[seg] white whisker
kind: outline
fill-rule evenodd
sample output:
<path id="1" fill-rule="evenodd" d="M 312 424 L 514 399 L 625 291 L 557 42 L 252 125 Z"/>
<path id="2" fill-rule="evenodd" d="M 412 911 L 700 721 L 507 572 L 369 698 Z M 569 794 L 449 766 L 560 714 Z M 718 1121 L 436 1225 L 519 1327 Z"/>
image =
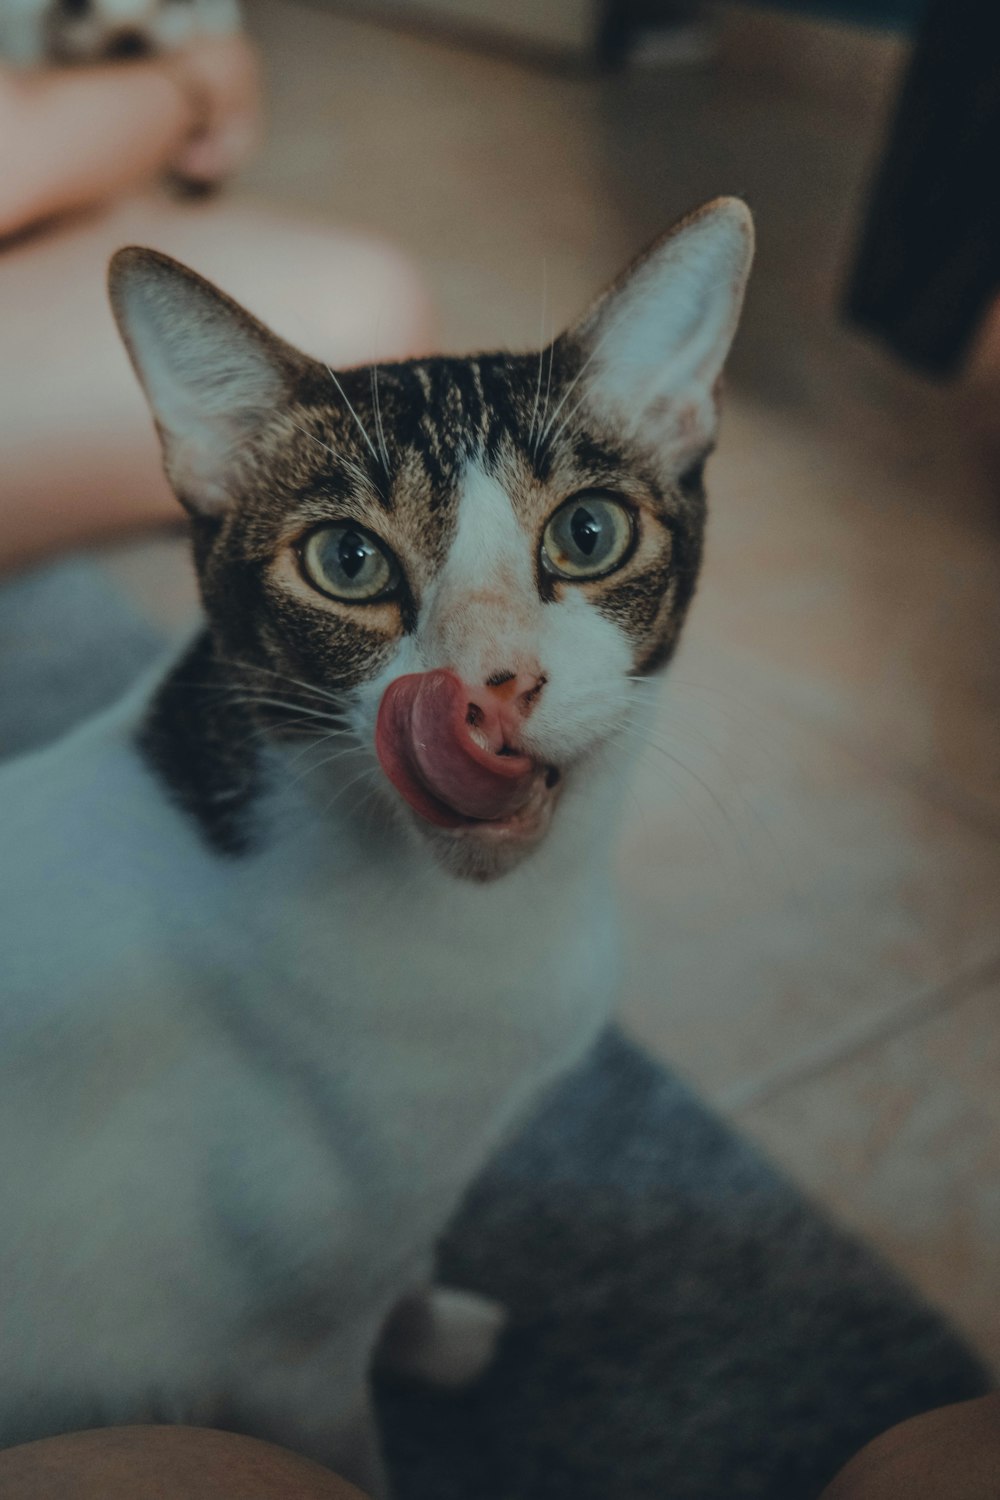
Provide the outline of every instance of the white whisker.
<path id="1" fill-rule="evenodd" d="M 287 419 L 296 429 L 331 455 L 339 460 L 341 456 L 336 450 L 302 425 L 289 416 Z"/>
<path id="2" fill-rule="evenodd" d="M 306 714 L 287 719 L 283 719 L 277 724 L 263 725 L 250 739 L 259 739 L 274 735 L 284 736 L 290 729 L 296 728 L 296 738 L 306 737 L 313 743 L 325 742 L 334 737 L 350 735 L 351 731 L 323 715 Z M 332 730 L 322 727 L 328 723 L 333 724 Z"/>
<path id="3" fill-rule="evenodd" d="M 339 709 L 343 709 L 342 698 L 334 691 L 296 678 L 285 672 L 237 659 L 218 657 L 219 664 L 234 666 L 251 674 L 258 673 L 278 678 L 280 682 L 296 687 L 313 696 L 330 703 Z"/>
<path id="4" fill-rule="evenodd" d="M 316 435 L 289 416 L 291 424 L 335 459 L 339 465 L 352 475 L 362 489 L 372 488 L 371 477 L 353 460 L 316 436 Z"/>
<path id="5" fill-rule="evenodd" d="M 590 352 L 581 364 L 576 374 L 569 383 L 555 407 L 548 422 L 540 434 L 536 450 L 539 445 L 548 442 L 555 423 L 568 398 L 579 382 L 588 368 L 596 357 L 611 330 L 609 329 L 597 340 Z M 582 401 L 577 403 L 574 411 L 578 409 Z"/>
<path id="6" fill-rule="evenodd" d="M 358 754 L 361 749 L 357 742 L 346 747 L 339 747 L 335 752 L 312 763 L 301 765 L 304 756 L 309 751 L 327 745 L 338 736 L 332 735 L 318 738 L 288 760 L 289 769 L 298 763 L 301 767 L 298 774 L 293 776 L 287 784 L 288 789 L 294 787 L 308 776 L 325 767 L 350 756 Z"/>
<path id="7" fill-rule="evenodd" d="M 528 434 L 528 445 L 532 443 L 534 436 L 541 390 L 543 363 L 545 348 L 545 325 L 547 309 L 547 261 L 543 256 L 542 301 L 539 335 L 539 346 L 538 367 L 535 393 Z"/>
<path id="8" fill-rule="evenodd" d="M 546 435 L 546 442 L 550 444 L 556 442 L 567 430 L 573 419 L 586 403 L 589 393 L 585 391 L 573 405 L 556 428 Z"/>
<path id="9" fill-rule="evenodd" d="M 235 686 L 230 690 L 230 702 L 250 706 L 270 707 L 317 719 L 326 723 L 340 725 L 339 717 L 319 709 L 313 708 L 308 705 L 261 694 L 249 694 L 239 695 L 239 689 Z"/>
<path id="10" fill-rule="evenodd" d="M 360 418 L 355 410 L 335 373 L 329 365 L 325 365 L 326 370 L 347 407 L 372 455 L 377 463 L 381 463 L 380 456 L 371 440 L 371 439 Z"/>
<path id="11" fill-rule="evenodd" d="M 539 428 L 534 440 L 532 451 L 534 458 L 537 462 L 539 444 L 541 440 L 549 406 L 555 350 L 555 339 L 550 341 L 548 348 L 549 357 L 545 396 L 542 413 L 539 422 Z"/>
<path id="12" fill-rule="evenodd" d="M 354 786 L 360 781 L 378 774 L 379 767 L 368 766 L 351 779 L 337 791 L 335 795 L 323 808 L 324 817 L 340 799 Z"/>
<path id="13" fill-rule="evenodd" d="M 699 786 L 723 820 L 727 828 L 737 839 L 744 857 L 749 858 L 750 852 L 747 840 L 751 831 L 744 822 L 742 826 L 710 784 L 701 776 L 679 755 L 650 735 L 645 726 L 623 720 L 622 728 L 646 748 L 651 749 L 681 770 Z M 794 887 L 785 852 L 778 842 L 770 825 L 726 767 L 722 752 L 702 736 L 704 742 L 720 767 L 725 771 L 729 789 L 738 801 L 739 807 L 759 834 L 763 837 L 779 865 L 789 888 Z"/>
<path id="14" fill-rule="evenodd" d="M 389 472 L 389 463 L 381 414 L 378 381 L 377 365 L 373 364 L 371 368 L 371 383 L 376 426 L 376 432 L 382 459 L 383 468 L 387 476 Z"/>
<path id="15" fill-rule="evenodd" d="M 229 705 L 253 707 L 258 704 L 283 709 L 296 714 L 310 714 L 332 723 L 338 722 L 341 715 L 339 709 L 333 712 L 313 707 L 306 703 L 277 698 L 271 692 L 253 692 L 248 684 L 240 682 L 222 683 L 178 679 L 178 685 L 204 693 L 215 700 L 224 699 Z"/>
<path id="16" fill-rule="evenodd" d="M 300 717 L 282 719 L 280 723 L 268 722 L 260 724 L 246 736 L 246 743 L 253 743 L 273 737 L 278 738 L 288 735 L 297 739 L 305 737 L 314 740 L 323 736 L 325 730 L 313 720 Z M 244 706 L 252 708 L 256 706 L 252 700 Z"/>

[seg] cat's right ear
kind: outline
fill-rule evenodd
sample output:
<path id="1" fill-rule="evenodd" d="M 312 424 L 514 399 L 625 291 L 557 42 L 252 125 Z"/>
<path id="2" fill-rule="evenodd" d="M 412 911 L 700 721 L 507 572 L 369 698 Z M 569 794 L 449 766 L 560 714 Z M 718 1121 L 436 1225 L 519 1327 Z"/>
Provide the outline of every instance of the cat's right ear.
<path id="1" fill-rule="evenodd" d="M 618 430 L 631 432 L 676 464 L 678 471 L 711 448 L 716 431 L 718 382 L 737 326 L 753 254 L 754 236 L 750 210 L 738 199 L 720 197 L 680 221 L 623 274 L 566 336 L 581 351 L 583 387 L 596 410 L 610 416 Z"/>
<path id="2" fill-rule="evenodd" d="M 166 474 L 182 503 L 195 514 L 219 515 L 231 501 L 239 470 L 241 451 L 247 440 L 290 395 L 307 361 L 216 287 L 184 266 L 159 252 L 132 247 L 117 252 L 110 265 L 109 292 L 117 324 L 154 416 L 163 449 Z"/>

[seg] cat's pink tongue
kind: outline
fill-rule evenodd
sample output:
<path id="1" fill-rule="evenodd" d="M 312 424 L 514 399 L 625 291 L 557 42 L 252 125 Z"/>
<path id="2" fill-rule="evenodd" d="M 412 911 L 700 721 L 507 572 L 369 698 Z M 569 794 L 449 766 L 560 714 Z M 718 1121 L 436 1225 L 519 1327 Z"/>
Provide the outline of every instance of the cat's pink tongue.
<path id="1" fill-rule="evenodd" d="M 528 755 L 503 752 L 509 712 L 487 689 L 474 694 L 452 671 L 440 670 L 397 678 L 386 690 L 379 709 L 375 738 L 376 750 L 383 769 L 396 788 L 418 813 L 440 826 L 459 826 L 470 820 L 501 820 L 517 812 L 529 800 L 539 768 Z"/>

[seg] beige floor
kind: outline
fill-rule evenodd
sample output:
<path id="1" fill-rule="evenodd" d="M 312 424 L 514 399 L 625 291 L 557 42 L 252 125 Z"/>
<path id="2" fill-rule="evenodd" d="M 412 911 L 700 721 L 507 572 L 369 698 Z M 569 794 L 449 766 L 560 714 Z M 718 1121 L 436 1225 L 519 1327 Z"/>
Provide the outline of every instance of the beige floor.
<path id="1" fill-rule="evenodd" d="M 728 190 L 746 194 L 759 216 L 760 263 L 733 367 L 724 440 L 710 472 L 714 512 L 705 582 L 664 701 L 656 742 L 644 752 L 620 867 L 631 943 L 623 1009 L 630 1025 L 843 1219 L 871 1238 L 1000 1364 L 1000 586 L 1000 495 L 977 461 L 956 400 L 925 387 L 838 325 L 832 307 L 892 77 L 888 64 L 843 100 L 822 87 L 792 93 L 744 66 L 690 74 L 576 80 L 366 26 L 288 0 L 251 0 L 251 19 L 270 59 L 274 88 L 272 140 L 248 179 L 254 190 L 380 227 L 406 244 L 424 268 L 440 303 L 445 347 L 536 342 L 545 284 L 548 321 L 563 321 L 648 237 L 697 200 Z M 157 553 L 158 597 L 142 549 L 114 564 L 167 617 L 187 594 L 175 557 Z"/>

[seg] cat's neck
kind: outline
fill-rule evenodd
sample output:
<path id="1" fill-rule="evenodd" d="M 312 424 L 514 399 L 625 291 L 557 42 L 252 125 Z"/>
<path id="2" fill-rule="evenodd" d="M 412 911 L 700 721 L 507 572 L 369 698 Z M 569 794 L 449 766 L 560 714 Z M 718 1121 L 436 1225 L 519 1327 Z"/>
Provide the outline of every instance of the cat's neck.
<path id="1" fill-rule="evenodd" d="M 271 741 L 226 677 L 208 642 L 200 637 L 152 688 L 128 732 L 162 794 L 156 813 L 157 868 L 169 882 L 171 921 L 185 936 L 185 960 L 213 978 L 198 1003 L 218 1005 L 224 1024 L 251 1026 L 268 1056 L 280 1048 L 300 1072 L 327 1073 L 330 1058 L 346 1054 L 373 1058 L 363 1077 L 379 1076 L 397 1114 L 406 1098 L 419 1114 L 423 1075 L 413 1061 L 415 1050 L 439 1078 L 444 1057 L 456 1063 L 451 1083 L 477 1118 L 498 1119 L 516 1080 L 530 1079 L 587 1043 L 605 1016 L 618 968 L 610 858 L 620 766 L 568 785 L 546 839 L 514 869 L 485 885 L 444 870 L 408 810 L 397 804 L 370 750 L 357 749 L 376 788 L 372 797 L 348 757 L 310 773 L 294 762 L 302 745 Z M 469 1057 L 480 1059 L 475 1088 L 469 1086 Z"/>

